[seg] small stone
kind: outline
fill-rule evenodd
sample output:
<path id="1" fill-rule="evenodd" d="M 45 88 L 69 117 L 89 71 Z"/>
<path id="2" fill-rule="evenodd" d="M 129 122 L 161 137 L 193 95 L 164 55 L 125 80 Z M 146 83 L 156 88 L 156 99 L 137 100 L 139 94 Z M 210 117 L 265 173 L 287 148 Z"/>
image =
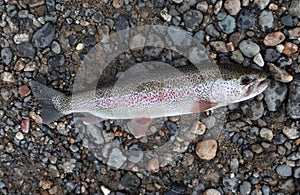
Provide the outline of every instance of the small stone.
<path id="1" fill-rule="evenodd" d="M 202 13 L 206 13 L 208 9 L 208 3 L 205 1 L 199 1 L 201 2 L 197 3 L 196 8 L 198 10 L 202 12 Z"/>
<path id="2" fill-rule="evenodd" d="M 242 29 L 249 29 L 254 26 L 256 21 L 255 20 L 256 17 L 255 17 L 254 13 L 251 13 L 249 9 L 245 8 L 241 10 L 237 20 L 237 26 Z"/>
<path id="3" fill-rule="evenodd" d="M 19 87 L 18 92 L 21 96 L 25 97 L 29 95 L 31 92 L 31 91 L 28 87 L 27 85 L 23 85 Z"/>
<path id="4" fill-rule="evenodd" d="M 146 42 L 146 37 L 145 39 L 144 35 L 140 34 L 138 34 L 134 36 L 130 39 L 129 44 L 130 49 L 134 49 L 142 47 L 144 47 Z"/>
<path id="5" fill-rule="evenodd" d="M 15 43 L 16 45 L 17 43 L 17 45 L 25 42 L 29 42 L 29 34 L 24 33 L 22 34 L 16 34 L 13 38 L 13 39 Z"/>
<path id="6" fill-rule="evenodd" d="M 292 38 L 296 38 L 300 37 L 300 27 L 298 27 L 288 30 L 289 37 Z"/>
<path id="7" fill-rule="evenodd" d="M 235 15 L 240 11 L 241 7 L 241 5 L 240 0 L 226 0 L 224 4 L 224 8 L 227 10 L 230 15 Z"/>
<path id="8" fill-rule="evenodd" d="M 51 49 L 54 53 L 59 54 L 61 52 L 61 48 L 60 44 L 56 41 L 53 41 L 51 45 Z"/>
<path id="9" fill-rule="evenodd" d="M 242 34 L 238 32 L 233 33 L 230 37 L 229 40 L 229 41 L 233 43 L 235 47 L 237 47 L 241 41 L 242 40 L 244 39 L 245 35 Z"/>
<path id="10" fill-rule="evenodd" d="M 232 52 L 231 59 L 235 61 L 240 64 L 244 61 L 244 58 L 242 54 L 239 50 L 236 50 Z"/>
<path id="11" fill-rule="evenodd" d="M 280 45 L 276 45 L 276 49 L 279 53 L 283 53 L 284 47 L 284 45 L 282 44 L 278 44 Z"/>
<path id="12" fill-rule="evenodd" d="M 258 6 L 260 9 L 261 10 L 265 9 L 269 3 L 270 0 L 254 0 L 254 4 L 258 5 Z"/>
<path id="13" fill-rule="evenodd" d="M 206 127 L 204 124 L 199 121 L 195 121 L 197 122 L 194 122 L 191 128 L 191 132 L 197 135 L 203 135 L 205 133 Z"/>
<path id="14" fill-rule="evenodd" d="M 269 70 L 273 78 L 277 81 L 285 83 L 291 82 L 293 80 L 293 76 L 292 76 L 284 69 L 282 69 L 278 67 L 271 63 L 268 63 Z"/>
<path id="15" fill-rule="evenodd" d="M 274 17 L 272 12 L 270 11 L 264 10 L 259 16 L 259 24 L 264 32 L 267 31 L 267 30 L 272 28 L 274 24 Z"/>
<path id="16" fill-rule="evenodd" d="M 72 162 L 66 161 L 68 162 L 64 162 L 62 167 L 65 173 L 72 173 L 74 168 L 76 167 L 75 164 L 72 163 Z"/>
<path id="17" fill-rule="evenodd" d="M 275 46 L 279 44 L 280 43 L 285 40 L 285 37 L 283 33 L 279 31 L 275 32 L 273 32 L 266 35 L 264 39 L 264 44 L 267 46 Z"/>
<path id="18" fill-rule="evenodd" d="M 207 189 L 204 193 L 204 195 L 221 195 L 221 193 L 216 189 Z"/>
<path id="19" fill-rule="evenodd" d="M 216 156 L 217 148 L 218 145 L 216 140 L 212 139 L 206 139 L 208 140 L 204 140 L 197 143 L 196 150 L 196 154 L 202 159 L 206 160 L 210 160 L 214 158 Z"/>
<path id="20" fill-rule="evenodd" d="M 254 100 L 250 101 L 243 102 L 241 106 L 242 112 L 252 120 L 257 120 L 262 117 L 262 116 L 264 112 L 264 107 L 262 101 Z"/>
<path id="21" fill-rule="evenodd" d="M 84 48 L 84 44 L 82 43 L 78 43 L 76 47 L 76 50 L 79 51 L 83 49 Z"/>
<path id="22" fill-rule="evenodd" d="M 286 55 L 290 55 L 297 52 L 298 50 L 298 46 L 295 44 L 290 42 L 286 42 L 284 46 L 283 54 L 284 53 Z"/>
<path id="23" fill-rule="evenodd" d="M 235 18 L 229 15 L 227 15 L 224 19 L 218 22 L 218 25 L 222 30 L 223 31 L 227 34 L 229 34 L 235 31 L 236 26 L 236 22 Z"/>
<path id="24" fill-rule="evenodd" d="M 289 12 L 292 16 L 296 16 L 296 17 L 300 18 L 300 0 L 292 0 L 290 6 L 288 10 Z"/>
<path id="25" fill-rule="evenodd" d="M 111 192 L 111 190 L 104 186 L 102 186 L 100 187 L 103 194 L 105 195 L 109 195 Z"/>
<path id="26" fill-rule="evenodd" d="M 226 42 L 226 46 L 229 51 L 231 51 L 231 52 L 235 50 L 234 44 L 231 42 L 227 43 Z"/>
<path id="27" fill-rule="evenodd" d="M 52 67 L 56 67 L 64 65 L 65 61 L 65 59 L 64 55 L 57 55 L 49 59 L 48 64 Z"/>
<path id="28" fill-rule="evenodd" d="M 2 81 L 6 82 L 13 83 L 16 81 L 12 74 L 13 73 L 7 72 L 2 72 L 0 77 Z"/>
<path id="29" fill-rule="evenodd" d="M 4 184 L 1 180 L 0 183 L 0 189 L 2 189 L 6 186 L 5 183 Z"/>
<path id="30" fill-rule="evenodd" d="M 286 180 L 282 180 L 282 181 L 278 183 L 278 187 L 280 190 L 281 191 L 285 194 L 297 194 L 294 192 L 296 192 L 295 184 L 297 185 L 293 178 L 290 178 Z M 299 184 L 297 187 L 299 188 Z M 300 191 L 298 190 L 296 191 L 298 192 Z"/>
<path id="31" fill-rule="evenodd" d="M 30 0 L 32 1 L 28 1 L 30 2 L 28 3 L 31 8 L 37 7 L 45 4 L 45 0 Z"/>
<path id="32" fill-rule="evenodd" d="M 235 190 L 238 188 L 239 182 L 238 184 L 239 180 L 239 179 L 235 177 L 233 178 L 224 178 L 223 180 L 223 184 L 226 189 L 237 191 Z"/>
<path id="33" fill-rule="evenodd" d="M 271 81 L 269 87 L 263 92 L 264 94 L 264 99 L 267 105 L 268 110 L 273 111 L 277 111 L 277 110 L 281 105 L 283 101 L 284 101 L 287 94 L 287 86 L 284 84 L 277 81 Z"/>
<path id="34" fill-rule="evenodd" d="M 171 135 L 175 135 L 178 130 L 178 128 L 176 124 L 176 123 L 168 121 L 166 121 L 165 124 L 166 128 L 169 130 L 170 134 Z"/>
<path id="35" fill-rule="evenodd" d="M 27 43 L 22 43 L 18 45 L 17 44 L 17 49 L 21 57 L 24 57 L 32 59 L 35 57 L 35 50 L 32 44 L 30 43 L 25 42 Z"/>
<path id="36" fill-rule="evenodd" d="M 298 179 L 300 178 L 300 167 L 296 167 L 294 170 L 294 177 Z"/>
<path id="37" fill-rule="evenodd" d="M 134 174 L 130 172 L 127 172 L 121 179 L 121 184 L 126 188 L 128 188 L 134 190 L 138 188 L 140 184 L 140 179 Z"/>
<path id="38" fill-rule="evenodd" d="M 108 165 L 117 169 L 119 169 L 124 163 L 127 159 L 119 148 L 113 148 L 109 156 L 109 158 L 107 164 Z"/>
<path id="39" fill-rule="evenodd" d="M 214 42 L 210 42 L 210 44 L 215 51 L 223 53 L 227 53 L 228 51 L 224 42 L 222 41 L 212 41 Z"/>
<path id="40" fill-rule="evenodd" d="M 242 181 L 244 182 L 240 185 L 239 190 L 240 188 L 240 193 L 244 195 L 244 194 L 247 195 L 245 194 L 250 194 L 251 190 L 251 183 L 247 181 Z"/>
<path id="41" fill-rule="evenodd" d="M 275 50 L 276 49 L 269 48 L 265 50 L 267 51 L 266 52 L 264 58 L 266 62 L 274 62 L 278 60 L 278 58 L 282 55 Z"/>
<path id="42" fill-rule="evenodd" d="M 192 31 L 196 29 L 201 23 L 203 19 L 203 15 L 200 11 L 196 10 L 191 10 L 189 11 L 185 13 L 184 12 L 183 19 L 185 23 L 185 27 L 186 27 L 188 31 Z"/>
<path id="43" fill-rule="evenodd" d="M 239 164 L 239 162 L 237 158 L 233 158 L 230 162 L 230 168 L 233 173 L 234 173 L 238 172 Z"/>
<path id="44" fill-rule="evenodd" d="M 25 65 L 25 63 L 20 59 L 15 63 L 14 70 L 16 71 L 20 71 L 24 69 Z"/>
<path id="45" fill-rule="evenodd" d="M 112 5 L 113 7 L 117 9 L 121 8 L 124 4 L 124 1 L 122 0 L 113 0 Z"/>
<path id="46" fill-rule="evenodd" d="M 209 24 L 205 29 L 206 32 L 213 37 L 219 37 L 220 35 L 220 34 L 213 24 Z"/>
<path id="47" fill-rule="evenodd" d="M 284 177 L 288 177 L 292 175 L 292 168 L 289 166 L 285 164 L 283 164 L 276 167 L 276 173 L 281 176 Z"/>
<path id="48" fill-rule="evenodd" d="M 34 34 L 32 38 L 33 45 L 36 47 L 41 48 L 45 48 L 49 46 L 52 42 L 55 36 L 55 28 L 53 24 L 51 23 L 47 23 L 35 33 Z"/>
<path id="49" fill-rule="evenodd" d="M 22 132 L 17 132 L 15 136 L 16 139 L 20 141 L 24 139 L 24 136 Z"/>
<path id="50" fill-rule="evenodd" d="M 296 119 L 300 119 L 300 108 L 299 104 L 300 94 L 300 76 L 296 76 L 293 81 L 290 83 L 289 88 L 289 92 L 287 108 L 287 113 L 291 118 Z"/>
<path id="51" fill-rule="evenodd" d="M 298 138 L 300 134 L 299 130 L 295 127 L 284 127 L 283 132 L 283 134 L 289 138 L 290 139 L 296 139 Z"/>
<path id="52" fill-rule="evenodd" d="M 30 119 L 27 117 L 23 118 L 23 119 L 21 123 L 21 131 L 24 133 L 28 133 L 29 132 L 30 124 Z"/>
<path id="53" fill-rule="evenodd" d="M 154 157 L 150 159 L 147 165 L 147 169 L 154 173 L 157 173 L 159 170 L 159 159 L 156 157 Z"/>
<path id="54" fill-rule="evenodd" d="M 160 14 L 163 19 L 168 22 L 170 22 L 172 20 L 172 16 L 168 13 L 168 9 L 167 8 L 163 8 L 165 9 L 161 10 Z"/>
<path id="55" fill-rule="evenodd" d="M 297 22 L 298 24 L 298 19 L 296 18 L 292 19 L 294 18 L 290 15 L 285 15 L 281 17 L 280 20 L 281 24 L 286 25 L 284 26 L 292 27 L 296 26 Z"/>
<path id="56" fill-rule="evenodd" d="M 273 133 L 270 129 L 266 128 L 262 128 L 260 131 L 260 136 L 265 139 L 269 141 L 271 141 L 273 138 Z"/>
<path id="57" fill-rule="evenodd" d="M 43 188 L 41 189 L 47 190 L 45 189 L 50 189 L 53 183 L 50 181 L 43 181 L 43 180 L 39 182 L 39 185 Z"/>
<path id="58" fill-rule="evenodd" d="M 259 46 L 255 43 L 250 40 L 246 40 L 242 41 L 239 45 L 239 47 L 242 53 L 246 56 L 250 58 L 251 58 L 258 54 L 260 50 Z"/>
<path id="59" fill-rule="evenodd" d="M 286 140 L 287 139 L 283 136 L 285 135 L 280 134 L 276 136 L 275 136 L 273 140 L 273 143 L 277 145 L 282 145 Z"/>
<path id="60" fill-rule="evenodd" d="M 13 56 L 12 57 L 12 52 L 10 48 L 3 48 L 1 51 L 1 59 L 3 60 L 4 64 L 8 65 L 11 61 Z"/>
<path id="61" fill-rule="evenodd" d="M 243 159 L 246 161 L 252 161 L 253 159 L 253 154 L 250 150 L 246 149 L 247 150 L 243 150 L 242 155 L 243 155 Z"/>
<path id="62" fill-rule="evenodd" d="M 262 56 L 259 52 L 258 54 L 254 56 L 253 60 L 258 66 L 263 67 L 264 65 L 264 61 Z"/>
<path id="63" fill-rule="evenodd" d="M 52 187 L 49 191 L 49 193 L 55 195 L 53 194 L 57 194 L 58 188 L 58 186 L 56 186 Z"/>
<path id="64" fill-rule="evenodd" d="M 269 9 L 273 11 L 279 10 L 278 9 L 278 5 L 274 4 L 276 3 L 272 3 L 269 5 Z"/>

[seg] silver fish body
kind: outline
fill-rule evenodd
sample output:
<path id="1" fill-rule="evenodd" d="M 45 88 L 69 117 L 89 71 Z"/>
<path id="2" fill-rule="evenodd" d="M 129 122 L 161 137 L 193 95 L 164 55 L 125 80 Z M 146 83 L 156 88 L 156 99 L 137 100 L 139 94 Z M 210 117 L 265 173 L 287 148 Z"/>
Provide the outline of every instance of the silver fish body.
<path id="1" fill-rule="evenodd" d="M 48 123 L 63 115 L 79 112 L 87 112 L 102 118 L 111 119 L 158 118 L 159 117 L 179 115 L 194 113 L 213 109 L 222 106 L 252 98 L 268 87 L 267 74 L 260 70 L 244 67 L 240 65 L 218 65 L 219 69 L 215 72 L 201 71 L 191 65 L 175 69 L 167 66 L 151 68 L 139 71 L 130 71 L 119 78 L 117 82 L 102 86 L 96 89 L 68 97 L 61 93 L 47 88 L 36 82 L 31 82 L 31 88 L 36 98 L 49 107 L 42 107 L 42 116 L 44 123 Z M 61 114 L 56 114 L 53 118 L 53 110 Z"/>

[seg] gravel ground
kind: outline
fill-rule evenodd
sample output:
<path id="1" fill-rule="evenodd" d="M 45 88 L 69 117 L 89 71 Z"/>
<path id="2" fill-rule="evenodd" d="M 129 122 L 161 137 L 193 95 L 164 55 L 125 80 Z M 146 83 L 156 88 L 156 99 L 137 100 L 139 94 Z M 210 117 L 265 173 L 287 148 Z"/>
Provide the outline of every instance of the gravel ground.
<path id="1" fill-rule="evenodd" d="M 300 33 L 300 1 L 238 0 L 219 1 L 215 0 L 202 1 L 196 0 L 117 0 L 79 1 L 51 0 L 0 0 L 0 47 L 1 51 L 0 66 L 1 97 L 0 120 L 0 194 L 164 194 L 168 195 L 189 194 L 299 194 L 300 188 L 300 59 L 299 51 Z M 172 117 L 166 118 L 163 126 L 154 134 L 143 139 L 135 139 L 114 121 L 107 121 L 99 124 L 104 132 L 92 134 L 98 145 L 91 145 L 86 137 L 87 127 L 78 128 L 71 115 L 65 117 L 50 125 L 41 124 L 38 104 L 34 99 L 29 86 L 29 81 L 34 80 L 70 95 L 76 73 L 84 56 L 99 42 L 103 42 L 113 32 L 140 25 L 152 24 L 168 26 L 173 25 L 185 30 L 202 43 L 217 63 L 230 62 L 257 67 L 272 73 L 273 79 L 268 89 L 262 94 L 250 100 L 232 105 L 209 112 L 200 114 L 200 121 L 195 121 L 190 135 L 180 131 L 180 117 Z M 177 66 L 189 64 L 186 59 L 167 50 L 145 48 L 120 55 L 111 63 L 107 73 L 114 76 L 128 65 L 145 60 L 154 59 Z M 102 145 L 105 140 L 116 140 L 127 150 L 143 149 L 150 150 L 171 140 L 177 135 L 174 145 L 168 147 L 172 160 L 164 162 L 154 156 L 150 156 L 147 162 L 148 171 L 134 168 L 122 169 L 126 160 L 138 162 L 143 158 L 130 159 L 122 154 L 119 149 Z"/>

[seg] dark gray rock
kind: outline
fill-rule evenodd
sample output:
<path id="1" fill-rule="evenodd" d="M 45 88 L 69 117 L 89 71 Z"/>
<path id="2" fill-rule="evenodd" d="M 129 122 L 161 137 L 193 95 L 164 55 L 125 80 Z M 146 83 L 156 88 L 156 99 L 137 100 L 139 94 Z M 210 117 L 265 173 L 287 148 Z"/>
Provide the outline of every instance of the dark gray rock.
<path id="1" fill-rule="evenodd" d="M 129 172 L 125 174 L 121 179 L 121 184 L 126 188 L 132 189 L 136 189 L 140 184 L 140 180 L 136 175 Z"/>
<path id="2" fill-rule="evenodd" d="M 244 195 L 244 194 L 247 195 L 245 194 L 250 194 L 251 190 L 251 183 L 247 181 L 242 181 L 244 182 L 240 185 L 239 190 L 240 188 L 240 193 Z"/>
<path id="3" fill-rule="evenodd" d="M 1 51 L 1 59 L 3 60 L 4 64 L 8 65 L 11 61 L 12 59 L 12 52 L 10 48 L 3 48 Z"/>
<path id="4" fill-rule="evenodd" d="M 49 59 L 48 64 L 52 67 L 62 66 L 64 64 L 65 60 L 65 59 L 64 55 L 59 55 L 55 56 Z"/>
<path id="5" fill-rule="evenodd" d="M 290 117 L 294 119 L 299 119 L 300 117 L 300 81 L 300 75 L 298 75 L 298 76 L 294 78 L 294 80 L 290 83 L 289 88 L 288 102 L 287 107 L 287 112 Z"/>
<path id="6" fill-rule="evenodd" d="M 212 36 L 213 37 L 219 37 L 220 35 L 220 34 L 216 29 L 213 24 L 209 24 L 205 29 L 206 33 Z"/>
<path id="7" fill-rule="evenodd" d="M 55 36 L 55 28 L 53 24 L 51 23 L 46 23 L 43 27 L 38 30 L 33 36 L 32 41 L 34 46 L 38 48 L 43 48 L 41 49 L 48 47 L 52 42 Z"/>
<path id="8" fill-rule="evenodd" d="M 242 29 L 248 29 L 254 26 L 256 21 L 255 20 L 256 17 L 255 16 L 253 13 L 251 13 L 249 9 L 248 9 L 245 8 L 241 10 L 237 20 L 237 26 Z"/>
<path id="9" fill-rule="evenodd" d="M 296 26 L 297 22 L 298 24 L 298 19 L 296 18 L 294 18 L 290 15 L 284 15 L 284 16 L 280 18 L 280 22 L 284 25 L 289 27 L 293 27 Z"/>
<path id="10" fill-rule="evenodd" d="M 196 10 L 191 10 L 189 11 L 185 13 L 184 12 L 183 19 L 185 23 L 185 27 L 188 29 L 186 30 L 192 31 L 196 29 L 201 23 L 203 19 L 203 15 L 200 11 Z"/>
<path id="11" fill-rule="evenodd" d="M 277 111 L 278 109 L 282 104 L 282 103 L 285 99 L 287 92 L 287 86 L 283 83 L 276 81 L 272 80 L 270 83 L 269 87 L 263 92 L 264 94 L 264 99 L 267 105 L 268 110 L 273 111 Z"/>
<path id="12" fill-rule="evenodd" d="M 223 186 L 228 189 L 231 190 L 236 190 L 238 187 L 238 180 L 239 182 L 238 178 L 234 177 L 235 178 L 224 178 L 223 181 Z"/>
<path id="13" fill-rule="evenodd" d="M 276 173 L 281 176 L 283 177 L 287 177 L 292 175 L 292 168 L 289 166 L 285 164 L 283 164 L 276 167 Z"/>
<path id="14" fill-rule="evenodd" d="M 222 30 L 224 32 L 227 34 L 229 34 L 235 31 L 236 26 L 236 22 L 235 18 L 229 15 L 227 15 L 224 19 L 218 22 L 218 25 Z"/>
<path id="15" fill-rule="evenodd" d="M 264 110 L 263 102 L 261 101 L 254 100 L 252 101 L 247 101 L 242 103 L 241 108 L 244 114 L 250 118 L 252 120 L 256 120 L 262 117 Z"/>
<path id="16" fill-rule="evenodd" d="M 267 51 L 266 52 L 264 56 L 264 60 L 267 62 L 274 62 L 282 55 L 274 49 L 270 48 L 269 48 L 265 50 Z"/>
<path id="17" fill-rule="evenodd" d="M 21 57 L 29 58 L 33 59 L 35 57 L 35 53 L 36 53 L 35 49 L 31 43 L 22 43 L 18 45 L 17 44 L 17 49 Z"/>

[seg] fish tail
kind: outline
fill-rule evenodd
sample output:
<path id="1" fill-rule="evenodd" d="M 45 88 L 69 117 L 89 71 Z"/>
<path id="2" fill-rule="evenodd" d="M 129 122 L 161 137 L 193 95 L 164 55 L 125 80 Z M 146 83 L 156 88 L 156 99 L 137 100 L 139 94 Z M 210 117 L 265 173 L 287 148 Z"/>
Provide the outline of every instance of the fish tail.
<path id="1" fill-rule="evenodd" d="M 36 100 L 40 102 L 40 106 L 41 116 L 42 119 L 44 124 L 48 124 L 52 122 L 57 120 L 65 115 L 62 111 L 61 108 L 66 106 L 62 105 L 66 103 L 60 100 L 68 99 L 67 96 L 66 96 L 58 91 L 48 87 L 42 84 L 35 81 L 31 81 L 29 84 L 31 88 L 33 94 Z"/>

